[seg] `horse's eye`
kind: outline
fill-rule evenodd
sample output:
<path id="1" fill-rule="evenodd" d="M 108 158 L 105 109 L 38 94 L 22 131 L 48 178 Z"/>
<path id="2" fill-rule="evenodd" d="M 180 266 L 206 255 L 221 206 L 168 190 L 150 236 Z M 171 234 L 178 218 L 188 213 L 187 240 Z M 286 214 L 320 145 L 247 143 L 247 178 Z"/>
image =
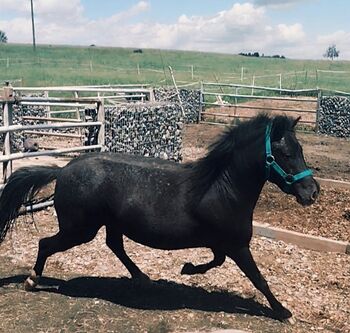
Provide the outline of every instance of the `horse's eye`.
<path id="1" fill-rule="evenodd" d="M 296 157 L 296 153 L 289 150 L 287 151 L 285 151 L 284 154 L 285 158 L 291 159 L 289 158 L 294 158 Z"/>

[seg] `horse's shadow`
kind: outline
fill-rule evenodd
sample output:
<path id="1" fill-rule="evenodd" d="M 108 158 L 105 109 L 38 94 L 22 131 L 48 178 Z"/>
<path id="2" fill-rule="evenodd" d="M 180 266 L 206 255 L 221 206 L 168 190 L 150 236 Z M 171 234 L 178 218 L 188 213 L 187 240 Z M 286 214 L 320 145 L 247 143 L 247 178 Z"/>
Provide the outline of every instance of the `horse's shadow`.
<path id="1" fill-rule="evenodd" d="M 259 303 L 252 299 L 245 299 L 233 293 L 225 291 L 214 291 L 210 292 L 200 287 L 189 286 L 164 280 L 153 281 L 145 284 L 139 284 L 130 279 L 126 278 L 88 277 L 77 277 L 66 281 L 64 280 L 46 277 L 43 276 L 36 291 L 43 291 L 72 297 L 89 298 L 95 298 L 108 301 L 115 304 L 135 309 L 150 310 L 176 310 L 185 308 L 210 312 L 216 312 L 237 313 L 274 318 L 273 310 Z M 15 275 L 7 278 L 0 278 L 0 287 L 13 283 L 23 283 L 26 277 L 25 275 Z"/>

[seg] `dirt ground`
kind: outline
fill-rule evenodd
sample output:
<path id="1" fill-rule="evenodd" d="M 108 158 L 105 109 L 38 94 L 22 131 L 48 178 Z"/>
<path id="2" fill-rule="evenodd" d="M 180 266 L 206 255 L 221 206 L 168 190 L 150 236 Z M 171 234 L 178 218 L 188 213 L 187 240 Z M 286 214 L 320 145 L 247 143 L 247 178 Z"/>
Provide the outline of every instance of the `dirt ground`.
<path id="1" fill-rule="evenodd" d="M 296 323 L 292 325 L 274 320 L 264 298 L 230 260 L 226 260 L 225 264 L 202 275 L 181 277 L 180 272 L 184 262 L 203 263 L 211 259 L 211 253 L 204 249 L 196 249 L 176 251 L 161 251 L 148 248 L 125 239 L 126 251 L 142 270 L 150 276 L 153 282 L 147 285 L 136 284 L 130 280 L 127 271 L 104 244 L 104 230 L 100 231 L 94 241 L 51 257 L 46 266 L 41 290 L 33 293 L 25 292 L 21 286 L 35 260 L 39 238 L 50 236 L 58 230 L 54 210 L 51 208 L 34 214 L 35 226 L 30 216 L 21 217 L 17 225 L 0 248 L 0 332 L 140 332 L 159 333 L 232 328 L 256 332 L 350 332 L 350 267 L 349 256 L 344 254 L 313 252 L 283 243 L 257 237 L 252 240 L 253 255 L 276 296 L 293 312 Z M 267 185 L 256 208 L 255 220 L 336 239 L 350 240 L 350 191 L 323 188 L 318 203 L 308 208 L 300 208 L 292 198 L 283 194 L 273 186 Z M 350 142 L 345 140 L 298 134 L 303 145 L 307 161 L 318 176 L 350 181 Z M 184 161 L 194 160 L 204 155 L 208 145 L 224 128 L 208 125 L 191 125 L 186 128 L 184 139 Z"/>
<path id="2" fill-rule="evenodd" d="M 0 307 L 1 311 L 0 332 L 153 332 L 157 333 L 226 328 L 244 329 L 250 332 L 349 332 L 349 281 L 350 277 L 348 255 L 308 251 L 280 242 L 275 242 L 262 238 L 254 238 L 252 245 L 253 255 L 276 296 L 293 312 L 296 323 L 292 325 L 274 320 L 264 298 L 230 260 L 220 267 L 212 270 L 204 275 L 190 276 L 180 276 L 180 269 L 185 262 L 203 263 L 212 259 L 208 250 L 198 249 L 175 251 L 163 251 L 151 249 L 126 240 L 126 251 L 142 270 L 150 276 L 153 281 L 150 285 L 139 285 L 132 282 L 123 266 L 105 245 L 104 230 L 90 243 L 53 256 L 47 263 L 41 289 L 34 293 L 23 291 L 23 282 L 35 260 L 38 239 L 54 233 L 58 228 L 51 209 L 36 214 L 36 230 L 28 218 L 21 221 L 1 247 L 0 262 Z"/>

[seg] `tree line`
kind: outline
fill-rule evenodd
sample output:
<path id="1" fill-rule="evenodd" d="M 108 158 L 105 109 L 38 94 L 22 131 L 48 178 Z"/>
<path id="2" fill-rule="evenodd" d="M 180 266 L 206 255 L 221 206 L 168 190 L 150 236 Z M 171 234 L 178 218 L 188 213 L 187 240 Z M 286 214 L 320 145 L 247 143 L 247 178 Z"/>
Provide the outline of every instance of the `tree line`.
<path id="1" fill-rule="evenodd" d="M 284 59 L 287 58 L 283 55 L 274 55 L 270 56 L 262 54 L 260 56 L 259 52 L 250 52 L 246 53 L 242 52 L 238 54 L 242 56 L 253 57 L 270 58 L 277 58 Z"/>
<path id="2" fill-rule="evenodd" d="M 329 58 L 332 60 L 339 57 L 340 51 L 337 49 L 335 44 L 333 44 L 328 47 L 322 57 Z M 239 55 L 249 57 L 253 57 L 260 58 L 258 57 L 265 58 L 273 58 L 284 59 L 287 58 L 283 55 L 277 55 L 267 56 L 263 54 L 260 55 L 259 52 L 251 52 L 243 53 L 245 52 L 240 52 Z"/>

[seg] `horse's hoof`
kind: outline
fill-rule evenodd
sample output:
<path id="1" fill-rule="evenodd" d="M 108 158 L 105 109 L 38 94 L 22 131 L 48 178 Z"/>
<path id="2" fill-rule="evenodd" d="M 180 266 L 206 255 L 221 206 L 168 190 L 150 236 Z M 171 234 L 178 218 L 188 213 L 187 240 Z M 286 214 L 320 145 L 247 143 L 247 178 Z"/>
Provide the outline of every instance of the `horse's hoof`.
<path id="1" fill-rule="evenodd" d="M 293 316 L 291 317 L 286 319 L 286 323 L 287 321 L 291 326 L 292 324 L 292 326 L 296 324 L 296 321 L 294 317 Z"/>
<path id="2" fill-rule="evenodd" d="M 181 271 L 181 275 L 192 275 L 196 273 L 195 270 L 195 266 L 191 263 L 185 263 Z"/>
<path id="3" fill-rule="evenodd" d="M 27 291 L 31 291 L 35 290 L 36 287 L 39 281 L 39 275 L 38 277 L 34 271 L 32 271 L 29 277 L 25 280 L 24 285 L 24 289 Z"/>
<path id="4" fill-rule="evenodd" d="M 294 320 L 292 319 L 290 319 L 292 317 L 292 313 L 287 309 L 283 307 L 280 308 L 276 310 L 276 308 L 274 311 L 277 319 L 283 321 L 288 321 L 289 323 L 289 319 L 292 321 Z"/>

